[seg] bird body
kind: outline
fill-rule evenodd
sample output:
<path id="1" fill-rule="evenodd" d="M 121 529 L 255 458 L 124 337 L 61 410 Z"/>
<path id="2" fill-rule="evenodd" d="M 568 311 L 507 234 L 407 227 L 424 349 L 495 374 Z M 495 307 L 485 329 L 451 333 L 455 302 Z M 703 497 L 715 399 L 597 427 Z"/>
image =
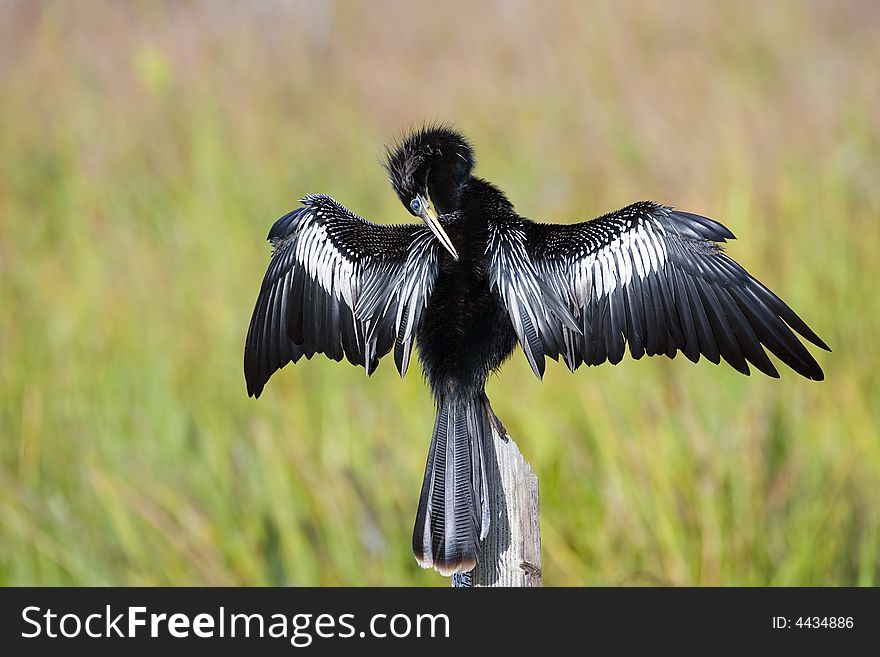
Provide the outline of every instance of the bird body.
<path id="1" fill-rule="evenodd" d="M 245 373 L 249 395 L 258 396 L 271 375 L 286 364 L 320 352 L 337 361 L 344 357 L 372 373 L 380 358 L 391 351 L 401 376 L 406 373 L 414 341 L 437 409 L 413 536 L 413 551 L 419 563 L 445 574 L 470 570 L 491 523 L 485 468 L 490 457 L 492 429 L 505 436 L 505 430 L 492 410 L 484 390 L 487 375 L 499 368 L 519 344 L 537 377 L 543 376 L 545 358 L 562 359 L 573 371 L 583 364 L 619 363 L 627 347 L 634 358 L 682 353 L 691 360 L 725 361 L 746 375 L 750 364 L 771 377 L 779 376 L 764 347 L 808 379 L 821 380 L 824 373 L 794 332 L 824 349 L 829 348 L 788 306 L 723 252 L 720 245 L 734 235 L 714 220 L 644 201 L 590 221 L 567 225 L 541 224 L 519 216 L 499 188 L 472 175 L 474 151 L 464 137 L 444 125 L 417 130 L 388 152 L 387 171 L 400 200 L 424 225 L 381 226 L 364 220 L 326 196 L 305 196 L 302 206 L 280 218 L 268 233 L 274 252 L 252 315 L 245 350 Z"/>
<path id="2" fill-rule="evenodd" d="M 516 336 L 500 294 L 491 287 L 486 254 L 491 216 L 477 204 L 466 203 L 456 215 L 445 215 L 450 219 L 443 226 L 460 255 L 457 260 L 445 251 L 440 253 L 439 271 L 419 329 L 417 345 L 427 380 L 435 395 L 454 394 L 480 395 L 489 373 L 498 368 L 512 353 L 516 345 Z M 483 182 L 474 180 L 475 188 Z"/>

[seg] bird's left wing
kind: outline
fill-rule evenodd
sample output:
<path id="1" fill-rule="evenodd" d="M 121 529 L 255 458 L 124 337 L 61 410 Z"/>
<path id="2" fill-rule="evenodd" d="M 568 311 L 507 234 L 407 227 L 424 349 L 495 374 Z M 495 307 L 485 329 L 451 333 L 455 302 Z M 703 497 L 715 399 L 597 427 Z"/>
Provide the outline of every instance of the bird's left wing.
<path id="1" fill-rule="evenodd" d="M 267 236 L 275 248 L 255 305 L 246 340 L 244 366 L 249 396 L 259 396 L 271 375 L 286 364 L 321 352 L 337 362 L 344 358 L 372 373 L 379 359 L 394 348 L 396 365 L 402 376 L 407 369 L 415 332 L 437 274 L 437 242 L 428 228 L 416 224 L 385 226 L 371 223 L 349 211 L 328 196 L 314 195 L 302 198 L 302 206 L 278 219 Z"/>
<path id="2" fill-rule="evenodd" d="M 633 358 L 665 354 L 672 359 L 679 350 L 695 363 L 702 355 L 716 364 L 723 358 L 741 373 L 749 374 L 748 362 L 772 377 L 779 375 L 764 351 L 765 347 L 798 373 L 815 381 L 824 378 L 821 368 L 794 333 L 824 349 L 829 347 L 780 299 L 723 252 L 719 244 L 734 237 L 725 227 L 709 218 L 642 201 L 594 220 L 568 225 L 541 224 L 514 217 L 492 229 L 487 255 L 490 274 L 504 302 L 530 364 L 539 376 L 543 373 L 543 357 L 563 358 L 572 371 L 584 363 L 591 365 L 621 361 L 627 344 Z"/>

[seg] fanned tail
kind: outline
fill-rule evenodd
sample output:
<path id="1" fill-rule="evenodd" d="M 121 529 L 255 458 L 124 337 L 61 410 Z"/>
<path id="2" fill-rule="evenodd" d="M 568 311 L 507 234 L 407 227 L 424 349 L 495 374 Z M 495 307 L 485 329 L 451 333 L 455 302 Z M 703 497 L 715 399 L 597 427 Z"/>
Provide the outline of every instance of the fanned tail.
<path id="1" fill-rule="evenodd" d="M 444 399 L 439 401 L 434 430 L 428 456 L 413 537 L 413 549 L 416 559 L 423 568 L 433 568 L 445 576 L 472 570 L 476 564 L 478 542 L 487 536 L 490 521 L 485 463 L 485 448 L 492 435 L 484 405 L 480 399 Z"/>

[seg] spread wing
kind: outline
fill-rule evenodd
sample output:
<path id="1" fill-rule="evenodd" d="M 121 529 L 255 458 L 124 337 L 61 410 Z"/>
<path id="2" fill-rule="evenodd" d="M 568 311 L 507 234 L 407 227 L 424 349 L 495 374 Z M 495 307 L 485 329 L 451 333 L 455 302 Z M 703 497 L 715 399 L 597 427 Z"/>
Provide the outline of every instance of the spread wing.
<path id="1" fill-rule="evenodd" d="M 369 375 L 376 367 L 379 359 L 394 348 L 396 365 L 402 376 L 406 371 L 417 326 L 437 274 L 437 243 L 427 227 L 416 225 L 381 226 L 362 219 L 327 196 L 315 195 L 302 198 L 302 206 L 278 219 L 267 236 L 275 248 L 255 305 L 246 340 L 244 366 L 249 396 L 259 396 L 270 375 L 287 364 L 320 352 L 339 362 L 345 356 L 352 364 L 363 366 Z"/>
<path id="2" fill-rule="evenodd" d="M 741 373 L 750 374 L 748 362 L 769 376 L 780 376 L 764 349 L 808 379 L 822 380 L 822 369 L 795 334 L 826 350 L 828 346 L 780 299 L 723 252 L 719 244 L 735 237 L 722 225 L 708 218 L 643 201 L 593 220 L 571 225 L 548 225 L 522 220 L 517 229 L 522 236 L 513 240 L 519 258 L 528 262 L 524 278 L 535 281 L 530 290 L 523 282 L 511 286 L 533 314 L 545 320 L 533 334 L 517 329 L 521 343 L 527 342 L 530 362 L 539 357 L 541 366 L 532 368 L 541 375 L 544 355 L 556 358 L 561 354 L 572 371 L 584 363 L 594 366 L 607 361 L 616 364 L 622 359 L 627 343 L 633 358 L 663 354 L 673 358 L 679 350 L 695 363 L 702 355 L 715 364 L 722 358 Z M 575 327 L 566 315 L 550 306 L 558 301 L 574 318 Z M 510 314 L 522 313 L 509 302 L 503 292 Z"/>

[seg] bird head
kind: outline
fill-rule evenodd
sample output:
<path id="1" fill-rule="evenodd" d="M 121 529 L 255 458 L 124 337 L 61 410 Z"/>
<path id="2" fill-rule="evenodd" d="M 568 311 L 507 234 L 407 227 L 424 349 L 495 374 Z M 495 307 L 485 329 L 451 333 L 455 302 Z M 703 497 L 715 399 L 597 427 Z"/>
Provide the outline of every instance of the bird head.
<path id="1" fill-rule="evenodd" d="M 475 162 L 474 151 L 464 136 L 447 126 L 424 126 L 406 135 L 392 148 L 387 151 L 386 167 L 390 181 L 401 202 L 411 214 L 422 219 L 456 260 L 457 253 L 437 216 L 452 213 L 459 208 L 463 186 L 469 179 Z"/>

